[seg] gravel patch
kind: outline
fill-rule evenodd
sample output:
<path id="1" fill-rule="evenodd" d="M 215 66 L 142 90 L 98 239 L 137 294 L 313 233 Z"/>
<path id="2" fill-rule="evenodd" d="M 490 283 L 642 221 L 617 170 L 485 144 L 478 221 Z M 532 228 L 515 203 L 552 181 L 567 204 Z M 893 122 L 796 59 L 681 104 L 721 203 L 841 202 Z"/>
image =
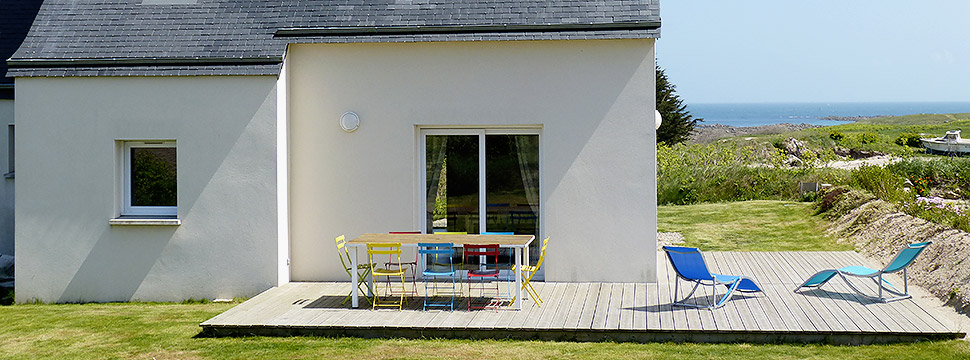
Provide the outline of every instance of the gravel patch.
<path id="1" fill-rule="evenodd" d="M 681 233 L 675 232 L 658 232 L 657 235 L 658 248 L 657 246 L 658 251 L 662 251 L 662 246 L 684 244 L 684 237 Z"/>

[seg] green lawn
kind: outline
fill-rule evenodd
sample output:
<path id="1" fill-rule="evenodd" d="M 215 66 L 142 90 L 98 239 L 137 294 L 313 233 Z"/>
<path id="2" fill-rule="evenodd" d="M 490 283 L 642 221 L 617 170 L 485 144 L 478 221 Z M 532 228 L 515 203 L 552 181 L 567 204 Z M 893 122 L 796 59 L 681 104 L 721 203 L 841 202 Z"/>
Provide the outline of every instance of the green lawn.
<path id="1" fill-rule="evenodd" d="M 341 359 L 349 358 L 370 359 L 630 359 L 734 359 L 739 358 L 808 359 L 965 359 L 970 357 L 970 344 L 962 341 L 930 342 L 911 344 L 868 346 L 710 344 L 678 344 L 584 343 L 488 340 L 484 341 L 330 338 L 308 337 L 275 338 L 263 337 L 233 338 L 196 338 L 200 330 L 198 324 L 235 304 L 110 304 L 62 305 L 17 305 L 0 307 L 0 359 L 84 359 L 107 358 L 168 359 Z"/>
<path id="2" fill-rule="evenodd" d="M 349 358 L 370 359 L 737 359 L 970 359 L 970 343 L 959 340 L 871 346 L 844 346 L 787 344 L 757 345 L 750 344 L 592 343 L 488 340 L 482 341 L 429 339 L 425 340 L 294 337 L 200 338 L 198 324 L 230 308 L 236 304 L 133 304 L 46 305 L 42 304 L 0 306 L 0 359 L 82 359 L 105 358 L 168 359 L 339 359 Z M 709 250 L 830 250 L 847 248 L 820 234 L 821 220 L 810 216 L 809 204 L 771 201 L 750 201 L 737 203 L 660 207 L 660 230 L 684 232 L 690 245 Z"/>
<path id="3" fill-rule="evenodd" d="M 762 200 L 752 201 L 674 206 L 659 206 L 658 211 L 658 231 L 667 232 L 680 232 L 685 236 L 686 245 L 710 251 L 820 251 L 853 250 L 851 245 L 837 243 L 834 239 L 824 234 L 823 219 L 810 215 L 814 212 L 810 203 Z"/>

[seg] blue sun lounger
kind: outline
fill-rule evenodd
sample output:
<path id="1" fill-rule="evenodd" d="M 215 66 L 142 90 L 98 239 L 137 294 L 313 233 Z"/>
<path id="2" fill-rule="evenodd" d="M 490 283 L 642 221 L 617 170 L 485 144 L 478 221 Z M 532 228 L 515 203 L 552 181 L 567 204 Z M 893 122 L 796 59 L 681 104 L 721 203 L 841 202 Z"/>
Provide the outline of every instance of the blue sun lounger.
<path id="1" fill-rule="evenodd" d="M 812 287 L 819 288 L 837 275 L 843 279 L 849 286 L 853 290 L 864 297 L 883 302 L 887 302 L 912 298 L 908 291 L 908 282 L 906 269 L 931 242 L 908 244 L 883 270 L 877 270 L 862 266 L 849 266 L 838 269 L 829 269 L 820 271 L 810 277 L 801 285 L 793 291 L 797 292 L 804 287 Z M 849 282 L 846 276 L 872 279 L 878 286 L 878 296 L 874 297 L 864 293 Z M 883 274 L 893 273 L 903 271 L 903 291 L 899 292 L 893 285 L 883 278 Z M 898 296 L 891 298 L 883 298 L 883 290 Z"/>
<path id="2" fill-rule="evenodd" d="M 665 246 L 663 248 L 677 276 L 674 293 L 672 295 L 674 305 L 712 309 L 720 308 L 731 298 L 735 291 L 750 292 L 760 292 L 761 290 L 755 282 L 748 277 L 716 274 L 710 272 L 702 255 L 697 248 Z M 692 296 L 700 285 L 712 286 L 711 305 L 702 305 L 683 302 Z M 679 290 L 679 283 L 681 279 L 695 283 L 691 292 L 680 301 L 676 300 Z M 717 301 L 716 290 L 717 285 L 725 285 L 729 291 Z"/>

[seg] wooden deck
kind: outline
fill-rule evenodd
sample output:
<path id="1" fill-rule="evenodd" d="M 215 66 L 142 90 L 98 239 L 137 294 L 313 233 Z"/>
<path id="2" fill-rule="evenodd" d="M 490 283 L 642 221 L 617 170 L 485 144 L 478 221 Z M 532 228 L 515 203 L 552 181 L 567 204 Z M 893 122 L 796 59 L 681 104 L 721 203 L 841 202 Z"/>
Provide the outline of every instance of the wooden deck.
<path id="1" fill-rule="evenodd" d="M 705 256 L 712 271 L 727 274 L 743 274 L 753 277 L 765 291 L 761 293 L 737 295 L 723 307 L 715 310 L 687 308 L 671 305 L 674 276 L 664 255 L 658 252 L 659 283 L 534 283 L 545 302 L 540 308 L 531 300 L 525 302 L 522 312 L 509 309 L 489 310 L 421 311 L 422 298 L 413 298 L 405 311 L 354 309 L 340 305 L 350 288 L 350 283 L 291 283 L 265 292 L 201 324 L 204 334 L 212 336 L 261 335 L 301 335 L 430 338 L 498 338 L 587 341 L 798 342 L 821 342 L 845 344 L 859 344 L 957 338 L 964 336 L 945 319 L 913 299 L 881 304 L 856 295 L 841 280 L 835 279 L 820 290 L 805 290 L 795 295 L 792 290 L 817 269 L 869 263 L 855 252 L 708 252 Z M 858 285 L 868 289 L 873 285 L 861 279 Z M 687 295 L 682 282 L 681 296 Z"/>

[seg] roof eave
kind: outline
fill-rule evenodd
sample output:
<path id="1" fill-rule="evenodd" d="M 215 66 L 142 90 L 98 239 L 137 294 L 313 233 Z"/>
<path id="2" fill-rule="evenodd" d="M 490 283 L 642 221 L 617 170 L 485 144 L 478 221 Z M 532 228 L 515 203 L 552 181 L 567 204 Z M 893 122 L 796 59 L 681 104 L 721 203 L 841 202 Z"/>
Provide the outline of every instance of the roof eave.
<path id="1" fill-rule="evenodd" d="M 261 65 L 278 64 L 284 61 L 280 55 L 254 58 L 89 58 L 67 59 L 36 58 L 26 59 L 11 59 L 6 62 L 10 68 L 37 68 L 60 67 L 92 67 L 115 66 L 181 66 L 204 65 Z"/>
<path id="2" fill-rule="evenodd" d="M 390 26 L 369 26 L 282 28 L 276 30 L 275 37 L 327 36 L 393 35 L 436 34 L 494 33 L 554 32 L 587 31 L 634 30 L 655 30 L 660 28 L 662 22 L 652 20 L 602 23 L 550 24 L 501 24 L 479 25 L 412 25 Z"/>

